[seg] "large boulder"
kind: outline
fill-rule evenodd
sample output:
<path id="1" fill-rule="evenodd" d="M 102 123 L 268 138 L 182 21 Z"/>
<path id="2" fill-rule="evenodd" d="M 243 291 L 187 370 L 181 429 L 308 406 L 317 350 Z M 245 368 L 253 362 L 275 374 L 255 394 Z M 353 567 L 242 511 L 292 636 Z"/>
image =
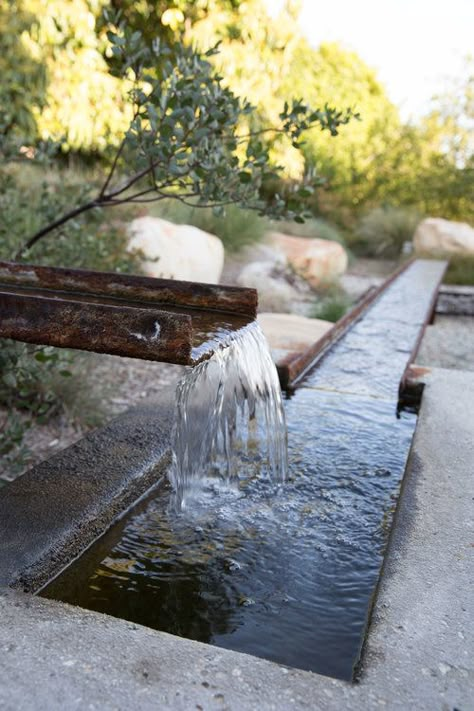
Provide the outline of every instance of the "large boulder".
<path id="1" fill-rule="evenodd" d="M 474 229 L 466 223 L 456 222 L 438 218 L 427 218 L 420 223 L 415 233 L 413 241 L 416 253 L 438 255 L 447 254 L 457 254 L 474 255 Z"/>
<path id="2" fill-rule="evenodd" d="M 272 261 L 257 261 L 246 265 L 237 277 L 237 282 L 239 286 L 254 288 L 258 289 L 259 310 L 264 311 L 272 311 L 283 312 L 292 310 L 296 302 L 309 295 L 311 291 L 310 287 L 283 264 Z"/>
<path id="3" fill-rule="evenodd" d="M 257 319 L 259 324 L 262 329 L 271 349 L 276 350 L 294 351 L 299 352 L 305 350 L 324 335 L 334 324 L 324 320 L 308 318 L 300 315 L 280 313 L 260 313 Z"/>
<path id="4" fill-rule="evenodd" d="M 291 236 L 280 233 L 274 232 L 269 235 L 270 244 L 284 254 L 292 268 L 315 288 L 334 281 L 347 270 L 348 258 L 345 249 L 338 242 L 313 238 L 304 238 Z"/>
<path id="5" fill-rule="evenodd" d="M 130 238 L 128 246 L 129 251 L 138 251 L 143 257 L 142 268 L 148 276 L 209 283 L 218 283 L 221 277 L 224 261 L 224 249 L 220 239 L 195 227 L 187 225 L 178 225 L 155 217 L 142 217 L 134 220 L 130 226 Z"/>
<path id="6" fill-rule="evenodd" d="M 279 249 L 265 242 L 257 242 L 257 243 L 244 247 L 239 253 L 239 258 L 246 263 L 257 262 L 272 262 L 276 265 L 287 266 L 287 259 L 284 253 Z"/>

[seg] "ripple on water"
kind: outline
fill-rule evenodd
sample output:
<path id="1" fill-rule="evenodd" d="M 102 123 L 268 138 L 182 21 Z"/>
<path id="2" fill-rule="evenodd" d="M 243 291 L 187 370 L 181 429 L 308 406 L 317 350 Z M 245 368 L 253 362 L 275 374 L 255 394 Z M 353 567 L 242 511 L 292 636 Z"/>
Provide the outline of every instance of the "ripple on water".
<path id="1" fill-rule="evenodd" d="M 360 652 L 371 600 L 377 582 L 388 531 L 414 428 L 415 416 L 404 414 L 397 420 L 394 402 L 345 395 L 303 388 L 285 403 L 289 461 L 288 478 L 283 487 L 268 477 L 258 477 L 261 460 L 247 461 L 239 478 L 229 481 L 209 476 L 185 514 L 169 507 L 170 490 L 164 490 L 139 513 L 130 516 L 119 539 L 94 567 L 87 583 L 68 594 L 67 573 L 48 594 L 175 634 L 264 657 L 288 665 L 349 679 Z M 70 577 L 78 577 L 77 568 Z"/>

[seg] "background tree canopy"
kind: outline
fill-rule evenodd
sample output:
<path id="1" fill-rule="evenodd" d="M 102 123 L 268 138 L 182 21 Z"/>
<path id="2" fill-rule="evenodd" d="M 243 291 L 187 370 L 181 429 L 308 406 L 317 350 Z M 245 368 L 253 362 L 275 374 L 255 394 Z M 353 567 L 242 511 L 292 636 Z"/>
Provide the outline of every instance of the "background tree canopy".
<path id="1" fill-rule="evenodd" d="M 458 79 L 446 94 L 434 100 L 432 113 L 417 125 L 404 125 L 374 72 L 355 54 L 333 43 L 311 48 L 297 27 L 298 2 L 287 2 L 281 17 L 270 19 L 261 0 L 0 0 L 0 68 L 2 72 L 0 133 L 17 134 L 25 144 L 47 139 L 62 141 L 63 151 L 107 159 L 109 146 L 117 146 L 131 115 L 126 95 L 131 86 L 119 76 L 107 32 L 111 28 L 103 10 L 119 10 L 131 30 L 140 30 L 150 48 L 157 37 L 171 46 L 176 42 L 206 50 L 220 41 L 220 52 L 213 60 L 230 90 L 254 104 L 257 111 L 242 117 L 242 125 L 251 130 L 276 124 L 283 100 L 299 95 L 310 105 L 350 106 L 361 113 L 361 119 L 342 127 L 337 142 L 317 128 L 306 136 L 302 155 L 291 146 L 291 142 L 277 135 L 268 142 L 271 160 L 284 164 L 287 181 L 312 173 L 322 174 L 327 181 L 326 190 L 312 202 L 314 211 L 348 227 L 365 211 L 382 203 L 415 206 L 423 213 L 468 220 L 473 219 L 473 62 L 467 62 L 465 76 Z"/>

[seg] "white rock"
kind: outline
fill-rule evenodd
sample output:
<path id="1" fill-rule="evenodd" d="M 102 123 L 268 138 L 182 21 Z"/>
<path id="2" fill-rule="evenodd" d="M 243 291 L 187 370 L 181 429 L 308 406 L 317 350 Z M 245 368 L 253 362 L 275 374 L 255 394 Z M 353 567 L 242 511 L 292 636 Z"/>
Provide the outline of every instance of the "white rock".
<path id="1" fill-rule="evenodd" d="M 289 236 L 281 233 L 274 232 L 269 235 L 270 244 L 275 248 L 283 252 L 292 268 L 312 285 L 315 289 L 322 284 L 329 283 L 335 280 L 346 271 L 348 264 L 348 258 L 345 250 L 339 243 L 327 240 Z"/>
<path id="2" fill-rule="evenodd" d="M 438 218 L 427 218 L 420 223 L 414 235 L 414 245 L 416 253 L 434 254 L 474 254 L 474 228 L 466 223 L 456 222 Z"/>
<path id="3" fill-rule="evenodd" d="M 260 313 L 257 318 L 271 349 L 279 349 L 289 351 L 303 351 L 324 335 L 334 324 L 330 322 L 318 319 L 313 319 L 298 315 L 281 313 Z"/>
<path id="4" fill-rule="evenodd" d="M 289 311 L 293 303 L 300 298 L 301 293 L 296 284 L 292 284 L 290 280 L 291 273 L 286 268 L 271 261 L 264 261 L 262 262 L 252 262 L 244 267 L 237 278 L 237 283 L 241 286 L 255 288 L 258 290 L 258 295 L 259 309 L 265 311 Z"/>
<path id="5" fill-rule="evenodd" d="M 271 262 L 283 266 L 287 266 L 287 260 L 285 254 L 279 249 L 264 242 L 260 242 L 244 247 L 239 254 L 239 258 L 246 263 L 257 262 Z"/>
<path id="6" fill-rule="evenodd" d="M 195 227 L 187 225 L 178 225 L 155 217 L 143 217 L 134 220 L 130 226 L 130 239 L 128 245 L 128 251 L 139 251 L 143 256 L 142 268 L 148 276 L 209 283 L 218 283 L 221 277 L 224 261 L 224 249 L 220 239 Z"/>

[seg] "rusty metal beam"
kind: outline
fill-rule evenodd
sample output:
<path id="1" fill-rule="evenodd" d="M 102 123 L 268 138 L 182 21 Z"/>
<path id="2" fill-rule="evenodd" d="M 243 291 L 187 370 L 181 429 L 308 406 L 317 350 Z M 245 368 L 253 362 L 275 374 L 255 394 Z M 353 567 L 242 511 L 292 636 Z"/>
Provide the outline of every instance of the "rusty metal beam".
<path id="1" fill-rule="evenodd" d="M 0 262 L 0 336 L 36 344 L 71 348 L 192 366 L 210 357 L 226 336 L 248 324 L 256 315 L 257 295 L 256 290 L 143 277 Z"/>
<path id="2" fill-rule="evenodd" d="M 252 319 L 256 318 L 258 297 L 256 289 L 216 285 L 132 275 L 31 265 L 0 261 L 0 284 L 74 294 L 95 295 L 101 298 L 107 297 L 129 302 L 144 303 L 151 303 L 155 306 L 204 310 L 238 314 Z"/>
<path id="3" fill-rule="evenodd" d="M 179 314 L 170 314 L 157 310 L 113 306 L 69 300 L 51 299 L 39 296 L 0 291 L 0 336 L 35 344 L 70 348 L 186 365 L 190 363 L 192 344 L 192 324 L 191 317 Z"/>

